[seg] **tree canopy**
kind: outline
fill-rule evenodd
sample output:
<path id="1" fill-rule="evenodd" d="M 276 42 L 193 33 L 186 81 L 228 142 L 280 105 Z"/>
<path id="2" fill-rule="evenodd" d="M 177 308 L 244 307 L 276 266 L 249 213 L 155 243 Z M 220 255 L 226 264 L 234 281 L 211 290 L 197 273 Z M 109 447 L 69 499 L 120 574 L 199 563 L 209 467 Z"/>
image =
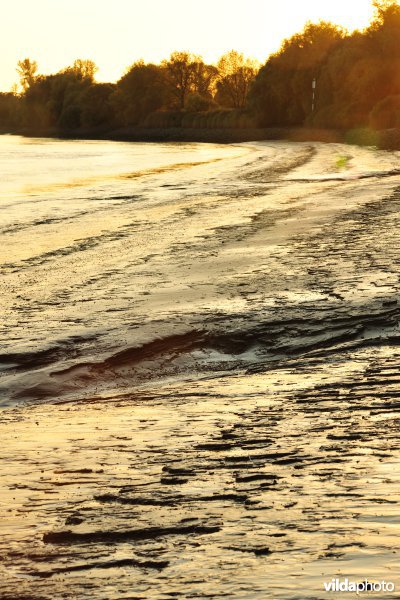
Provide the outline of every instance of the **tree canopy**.
<path id="1" fill-rule="evenodd" d="M 258 74 L 250 92 L 249 99 L 260 125 L 309 126 L 344 129 L 370 126 L 375 127 L 399 122 L 396 97 L 400 95 L 400 6 L 391 0 L 374 1 L 375 15 L 369 27 L 362 32 L 356 31 L 350 35 L 341 28 L 326 22 L 308 23 L 303 31 L 284 41 L 280 50 L 269 58 Z M 313 106 L 313 83 L 314 78 L 316 82 L 314 111 Z"/>

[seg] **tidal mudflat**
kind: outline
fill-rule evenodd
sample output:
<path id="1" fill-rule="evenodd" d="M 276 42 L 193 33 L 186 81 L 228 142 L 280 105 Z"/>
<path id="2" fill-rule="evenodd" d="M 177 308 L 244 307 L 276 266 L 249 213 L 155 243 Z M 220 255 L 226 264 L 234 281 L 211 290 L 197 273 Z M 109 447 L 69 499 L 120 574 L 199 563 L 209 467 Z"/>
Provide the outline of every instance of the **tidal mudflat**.
<path id="1" fill-rule="evenodd" d="M 165 599 L 169 598 L 300 599 L 326 597 L 322 583 L 336 577 L 393 581 L 398 587 L 400 518 L 398 513 L 400 473 L 399 281 L 400 171 L 398 154 L 335 144 L 262 142 L 224 146 L 193 144 L 141 144 L 46 140 L 1 136 L 0 161 L 4 175 L 1 192 L 1 391 L 0 436 L 2 441 L 0 513 L 1 541 L 0 594 L 3 599 Z"/>

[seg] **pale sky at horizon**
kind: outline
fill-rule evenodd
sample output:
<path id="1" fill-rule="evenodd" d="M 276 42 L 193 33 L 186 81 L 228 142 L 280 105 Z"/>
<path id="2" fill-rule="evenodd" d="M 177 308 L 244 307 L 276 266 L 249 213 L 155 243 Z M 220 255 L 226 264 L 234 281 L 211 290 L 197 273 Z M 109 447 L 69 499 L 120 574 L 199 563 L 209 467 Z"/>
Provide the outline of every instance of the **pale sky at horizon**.
<path id="1" fill-rule="evenodd" d="M 53 73 L 73 63 L 76 58 L 91 58 L 99 65 L 98 81 L 116 81 L 130 64 L 139 59 L 158 62 L 175 50 L 186 50 L 202 55 L 208 62 L 214 62 L 225 52 L 233 48 L 264 62 L 270 54 L 278 49 L 283 39 L 302 29 L 306 21 L 329 20 L 352 30 L 367 27 L 373 13 L 372 2 L 367 0 L 201 0 L 52 0 L 2 0 L 4 4 L 2 14 L 2 32 L 0 38 L 0 91 L 9 91 L 18 80 L 16 69 L 17 61 L 29 57 L 39 63 L 39 73 Z"/>

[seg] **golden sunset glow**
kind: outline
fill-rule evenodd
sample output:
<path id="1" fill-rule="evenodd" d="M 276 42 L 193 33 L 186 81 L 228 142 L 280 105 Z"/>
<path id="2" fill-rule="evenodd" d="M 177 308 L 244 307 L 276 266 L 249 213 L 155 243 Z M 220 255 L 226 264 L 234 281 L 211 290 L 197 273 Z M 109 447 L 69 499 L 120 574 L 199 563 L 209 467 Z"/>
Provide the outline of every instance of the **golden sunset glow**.
<path id="1" fill-rule="evenodd" d="M 189 598 L 239 600 L 325 598 L 326 592 L 375 593 L 375 598 L 398 598 L 400 477 L 399 398 L 400 251 L 400 0 L 3 0 L 0 43 L 0 438 L 3 442 L 0 458 L 0 598 L 6 600 L 43 598 L 83 600 Z"/>
<path id="2" fill-rule="evenodd" d="M 263 61 L 280 46 L 282 39 L 299 31 L 308 20 L 330 20 L 351 30 L 365 27 L 371 19 L 373 8 L 370 0 L 302 0 L 282 0 L 278 2 L 271 0 L 204 0 L 201 4 L 192 0 L 150 0 L 146 2 L 135 0 L 39 0 L 18 0 L 8 4 L 2 19 L 0 89 L 6 91 L 17 81 L 16 66 L 18 60 L 27 56 L 37 61 L 41 73 L 55 72 L 79 57 L 91 58 L 99 65 L 99 81 L 116 81 L 129 64 L 142 57 L 146 61 L 159 61 L 177 49 L 186 49 L 203 56 L 207 61 L 215 62 L 221 54 L 232 48 Z"/>

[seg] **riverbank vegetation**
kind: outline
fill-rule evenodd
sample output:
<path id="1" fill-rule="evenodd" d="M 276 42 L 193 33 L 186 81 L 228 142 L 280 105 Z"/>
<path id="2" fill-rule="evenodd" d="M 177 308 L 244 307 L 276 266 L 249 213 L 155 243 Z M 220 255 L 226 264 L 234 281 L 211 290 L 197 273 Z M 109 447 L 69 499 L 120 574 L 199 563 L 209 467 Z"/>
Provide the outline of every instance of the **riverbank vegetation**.
<path id="1" fill-rule="evenodd" d="M 185 52 L 174 52 L 158 65 L 137 60 L 116 83 L 98 83 L 95 79 L 97 68 L 93 61 L 80 59 L 58 73 L 47 75 L 40 74 L 37 63 L 28 58 L 17 63 L 20 87 L 9 93 L 0 93 L 0 128 L 4 130 L 77 131 L 134 127 L 149 128 L 196 128 L 201 129 L 275 127 L 301 127 L 343 130 L 364 129 L 388 129 L 400 127 L 400 6 L 391 0 L 378 0 L 375 4 L 375 18 L 366 30 L 349 33 L 330 22 L 308 23 L 303 31 L 284 41 L 280 49 L 260 67 L 255 61 L 233 50 L 227 53 L 214 65 L 206 63 L 201 57 Z"/>

